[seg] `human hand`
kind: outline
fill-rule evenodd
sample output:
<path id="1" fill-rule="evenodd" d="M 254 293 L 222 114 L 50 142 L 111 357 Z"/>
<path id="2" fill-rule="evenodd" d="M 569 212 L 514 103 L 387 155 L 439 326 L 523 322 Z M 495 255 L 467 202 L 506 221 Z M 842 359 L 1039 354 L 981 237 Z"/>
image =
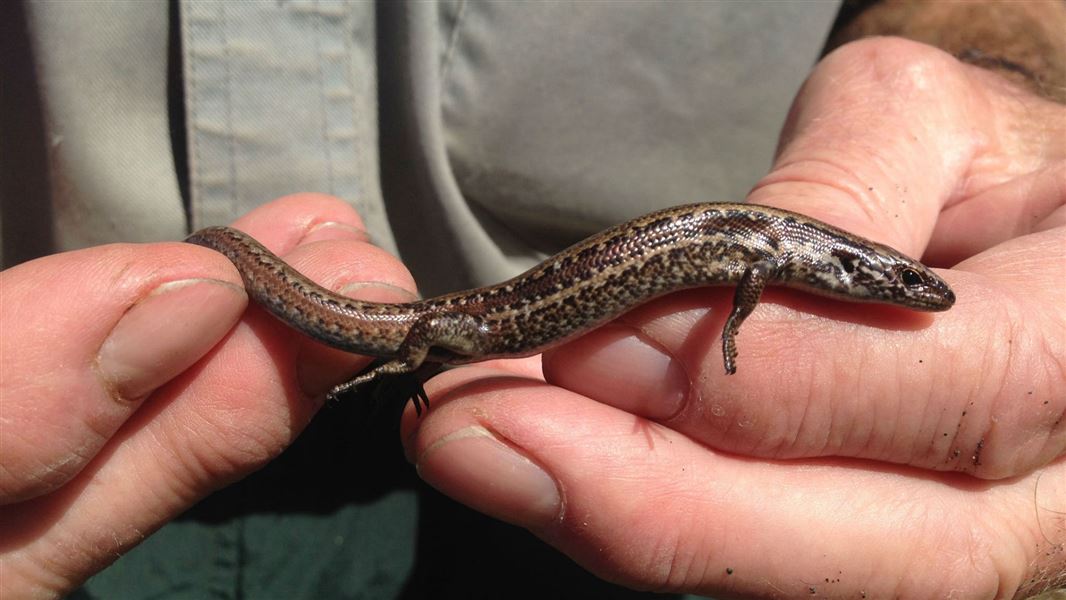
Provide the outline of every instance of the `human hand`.
<path id="1" fill-rule="evenodd" d="M 247 300 L 234 267 L 220 254 L 189 244 L 112 245 L 48 256 L 1 273 L 0 334 L 0 598 L 58 596 L 72 589 L 207 494 L 254 471 L 279 454 L 308 423 L 324 393 L 367 361 L 317 345 L 256 308 L 245 312 Z M 382 282 L 353 289 L 355 297 L 386 301 L 410 300 L 413 281 L 396 259 L 367 243 L 361 221 L 346 204 L 328 197 L 307 194 L 288 197 L 256 210 L 234 224 L 274 249 L 303 272 L 335 290 L 352 281 Z"/>
<path id="2" fill-rule="evenodd" d="M 738 374 L 723 376 L 717 342 L 732 290 L 706 289 L 671 295 L 544 356 L 542 381 L 534 361 L 498 361 L 450 371 L 428 383 L 434 407 L 420 421 L 407 412 L 405 443 L 424 480 L 460 501 L 529 530 L 602 577 L 638 588 L 759 597 L 1012 597 L 1056 586 L 1066 578 L 1066 346 L 1066 120 L 1063 109 L 928 46 L 886 37 L 847 45 L 823 60 L 795 101 L 772 172 L 753 191 L 748 200 L 803 212 L 941 266 L 959 301 L 949 312 L 934 315 L 838 302 L 772 289 L 740 331 Z"/>

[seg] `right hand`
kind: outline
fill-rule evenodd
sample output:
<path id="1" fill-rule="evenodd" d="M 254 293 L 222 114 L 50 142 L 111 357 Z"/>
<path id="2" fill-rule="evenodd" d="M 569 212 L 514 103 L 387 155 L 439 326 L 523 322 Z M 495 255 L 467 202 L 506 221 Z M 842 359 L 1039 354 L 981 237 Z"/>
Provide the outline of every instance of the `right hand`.
<path id="1" fill-rule="evenodd" d="M 325 391 L 360 369 L 367 360 L 324 348 L 284 326 L 258 308 L 246 311 L 247 299 L 235 268 L 223 255 L 187 243 L 117 244 L 46 256 L 0 273 L 0 374 L 0 565 L 0 598 L 62 596 L 209 493 L 260 468 L 288 446 L 313 416 Z M 398 260 L 366 242 L 362 222 L 349 206 L 329 197 L 308 194 L 284 198 L 256 210 L 235 223 L 313 278 L 335 289 L 348 282 L 383 282 L 356 289 L 355 296 L 369 300 L 400 301 L 412 299 L 413 281 Z"/>

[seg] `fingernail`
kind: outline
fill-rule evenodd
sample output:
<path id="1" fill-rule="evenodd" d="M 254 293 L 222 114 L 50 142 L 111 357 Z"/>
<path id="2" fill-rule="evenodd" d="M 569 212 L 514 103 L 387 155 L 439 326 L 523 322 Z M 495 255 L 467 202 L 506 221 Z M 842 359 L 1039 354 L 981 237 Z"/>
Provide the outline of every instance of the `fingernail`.
<path id="1" fill-rule="evenodd" d="M 579 339 L 545 355 L 544 366 L 549 381 L 628 412 L 652 419 L 666 419 L 677 414 L 686 398 L 691 384 L 690 379 L 678 361 L 661 349 L 645 341 L 629 327 L 608 325 L 602 328 L 593 336 Z"/>
<path id="2" fill-rule="evenodd" d="M 115 326 L 99 351 L 97 362 L 98 373 L 118 397 L 131 400 L 145 396 L 192 365 L 211 349 L 234 325 L 246 307 L 247 297 L 240 287 L 231 283 L 208 279 L 189 279 L 165 283 L 155 289 L 131 307 Z"/>
<path id="3" fill-rule="evenodd" d="M 359 241 L 370 242 L 370 237 L 366 231 L 347 224 L 334 221 L 326 221 L 315 225 L 301 238 L 300 243 L 305 243 L 330 240 Z"/>
<path id="4" fill-rule="evenodd" d="M 416 464 L 419 474 L 426 482 L 447 495 L 484 513 L 513 524 L 529 528 L 544 527 L 557 519 L 561 508 L 561 497 L 555 481 L 541 467 L 483 427 L 474 425 L 459 430 L 439 440 L 424 451 Z"/>
<path id="5" fill-rule="evenodd" d="M 417 295 L 408 290 L 395 285 L 378 282 L 356 282 L 345 286 L 340 292 L 346 296 L 365 301 L 389 303 L 401 303 L 414 301 L 418 299 Z"/>

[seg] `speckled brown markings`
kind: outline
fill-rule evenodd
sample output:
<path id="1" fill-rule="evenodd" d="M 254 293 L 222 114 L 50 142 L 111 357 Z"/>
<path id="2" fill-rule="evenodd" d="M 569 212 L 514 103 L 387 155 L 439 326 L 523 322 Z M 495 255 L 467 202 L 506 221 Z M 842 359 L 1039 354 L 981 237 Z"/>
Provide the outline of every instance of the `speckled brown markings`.
<path id="1" fill-rule="evenodd" d="M 238 268 L 251 297 L 289 325 L 322 342 L 346 351 L 388 359 L 384 364 L 335 389 L 335 393 L 386 374 L 413 372 L 425 361 L 454 364 L 535 354 L 582 334 L 640 304 L 676 290 L 713 285 L 737 285 L 733 308 L 723 330 L 723 355 L 727 374 L 735 372 L 735 337 L 743 320 L 753 311 L 766 284 L 784 285 L 852 301 L 890 303 L 918 310 L 939 311 L 950 309 L 956 298 L 946 283 L 923 265 L 886 246 L 871 242 L 810 218 L 779 209 L 745 204 L 695 204 L 662 210 L 627 222 L 588 238 L 513 279 L 494 285 L 403 304 L 361 302 L 330 292 L 307 279 L 246 234 L 227 227 L 210 227 L 193 234 L 186 241 L 212 248 L 227 256 Z"/>

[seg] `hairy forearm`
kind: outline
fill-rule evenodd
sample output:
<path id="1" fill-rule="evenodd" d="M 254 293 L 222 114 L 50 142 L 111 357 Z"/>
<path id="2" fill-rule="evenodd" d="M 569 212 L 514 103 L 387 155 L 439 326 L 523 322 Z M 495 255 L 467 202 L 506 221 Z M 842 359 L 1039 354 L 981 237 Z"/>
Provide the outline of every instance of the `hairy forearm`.
<path id="1" fill-rule="evenodd" d="M 898 36 L 929 44 L 952 54 L 962 61 L 991 70 L 1039 95 L 1060 103 L 1066 103 L 1066 35 L 1066 4 L 1060 0 L 1038 0 L 1023 2 L 1005 2 L 994 0 L 973 0 L 966 2 L 931 2 L 923 0 L 846 0 L 826 47 L 826 52 L 846 43 L 864 37 L 882 35 Z"/>

